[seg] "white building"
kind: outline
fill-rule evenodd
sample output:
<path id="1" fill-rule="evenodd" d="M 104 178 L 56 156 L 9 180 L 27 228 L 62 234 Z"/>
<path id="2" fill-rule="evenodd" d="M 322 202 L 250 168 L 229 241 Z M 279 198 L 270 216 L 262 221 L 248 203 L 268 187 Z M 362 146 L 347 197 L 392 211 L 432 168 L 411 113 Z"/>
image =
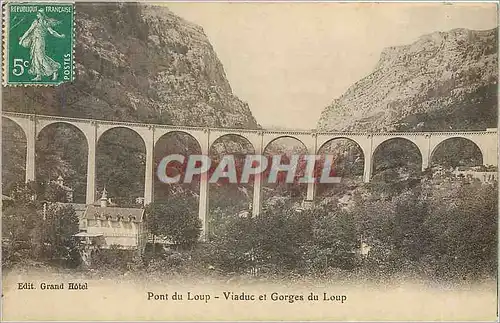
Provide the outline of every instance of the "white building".
<path id="1" fill-rule="evenodd" d="M 124 208 L 108 206 L 107 193 L 105 189 L 100 200 L 100 205 L 88 205 L 80 221 L 80 232 L 74 236 L 81 238 L 81 242 L 87 246 L 82 255 L 85 262 L 90 256 L 93 249 L 108 249 L 112 246 L 119 249 L 124 249 L 137 251 L 143 253 L 147 240 L 147 234 L 144 221 L 144 209 L 136 208 Z"/>

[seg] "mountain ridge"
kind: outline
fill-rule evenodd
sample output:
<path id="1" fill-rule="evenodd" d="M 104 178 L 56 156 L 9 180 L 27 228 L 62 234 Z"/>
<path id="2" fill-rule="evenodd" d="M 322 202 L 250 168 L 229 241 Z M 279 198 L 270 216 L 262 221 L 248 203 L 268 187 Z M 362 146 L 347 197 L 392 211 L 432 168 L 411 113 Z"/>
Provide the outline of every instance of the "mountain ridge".
<path id="1" fill-rule="evenodd" d="M 206 127 L 207 126 L 252 129 L 259 127 L 247 104 L 234 95 L 222 65 L 202 28 L 175 15 L 167 7 L 130 3 L 76 3 L 75 18 L 76 36 L 75 49 L 76 77 L 74 82 L 55 87 L 3 87 L 3 105 L 5 111 L 118 121 Z M 145 149 L 143 140 L 133 131 L 118 128 L 107 131 L 97 142 L 96 163 L 96 195 L 106 187 L 110 195 L 125 205 L 135 205 L 135 198 L 144 195 Z M 43 184 L 60 176 L 74 189 L 75 202 L 85 202 L 88 145 L 85 136 L 71 126 L 56 123 L 42 130 L 37 139 L 36 148 L 36 180 Z M 2 156 L 3 160 L 2 181 L 4 192 L 9 193 L 17 183 L 25 182 L 26 138 L 17 125 L 3 119 Z M 196 152 L 199 148 L 196 142 L 186 134 L 175 132 L 159 139 L 155 146 L 155 163 L 167 152 Z M 160 198 L 168 195 L 171 187 L 155 183 L 155 195 Z"/>
<path id="2" fill-rule="evenodd" d="M 489 127 L 496 127 L 497 113 L 496 93 L 498 76 L 497 43 L 498 28 L 478 31 L 459 28 L 444 32 L 436 32 L 421 36 L 413 43 L 401 46 L 388 47 L 381 52 L 380 58 L 372 72 L 349 87 L 345 93 L 331 102 L 322 112 L 317 126 L 318 130 L 347 131 L 395 131 L 408 130 L 435 131 L 448 129 L 463 130 L 483 130 Z"/>
<path id="3" fill-rule="evenodd" d="M 125 121 L 150 122 L 191 126 L 216 125 L 222 127 L 259 128 L 247 104 L 234 95 L 222 65 L 202 28 L 177 16 L 166 7 L 131 3 L 104 4 L 76 3 L 76 43 L 75 47 L 76 77 L 74 84 L 65 84 L 56 88 L 43 88 L 31 89 L 15 88 L 3 89 L 5 109 L 11 111 Z M 34 98 L 31 105 L 24 102 L 30 97 Z"/>

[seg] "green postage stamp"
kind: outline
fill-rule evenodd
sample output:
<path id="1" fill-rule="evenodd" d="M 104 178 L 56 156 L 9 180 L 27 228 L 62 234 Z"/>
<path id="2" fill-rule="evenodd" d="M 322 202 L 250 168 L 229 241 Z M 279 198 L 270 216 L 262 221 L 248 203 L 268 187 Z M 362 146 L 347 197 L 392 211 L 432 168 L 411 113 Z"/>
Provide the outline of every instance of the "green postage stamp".
<path id="1" fill-rule="evenodd" d="M 4 5 L 3 35 L 4 39 L 3 48 L 3 81 L 4 85 L 30 86 L 35 85 L 58 85 L 65 82 L 72 82 L 74 78 L 74 4 L 61 2 L 11 2 Z"/>

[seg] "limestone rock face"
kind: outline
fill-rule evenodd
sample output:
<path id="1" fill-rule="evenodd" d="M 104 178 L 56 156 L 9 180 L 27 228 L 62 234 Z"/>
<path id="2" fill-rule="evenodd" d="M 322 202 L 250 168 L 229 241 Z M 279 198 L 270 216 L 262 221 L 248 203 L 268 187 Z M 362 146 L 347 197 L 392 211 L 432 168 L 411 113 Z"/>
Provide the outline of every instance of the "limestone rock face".
<path id="1" fill-rule="evenodd" d="M 259 128 L 247 104 L 233 94 L 223 67 L 202 28 L 186 21 L 172 13 L 166 6 L 149 6 L 131 3 L 76 3 L 76 39 L 75 48 L 76 78 L 74 82 L 55 87 L 8 87 L 3 89 L 3 108 L 8 111 L 110 120 L 193 126 L 214 127 Z M 136 198 L 144 195 L 145 147 L 141 138 L 133 132 L 118 128 L 116 132 L 109 132 L 99 139 L 96 158 L 96 181 L 98 191 L 106 186 L 110 194 L 121 206 L 134 205 Z M 37 181 L 46 182 L 61 175 L 75 191 L 75 201 L 85 203 L 87 146 L 86 137 L 70 126 L 57 124 L 46 128 L 40 133 L 36 147 Z M 24 170 L 26 149 L 26 138 L 18 127 L 4 118 L 2 145 L 3 170 L 2 182 L 7 193 L 25 178 Z M 155 159 L 161 159 L 164 154 L 173 152 L 196 153 L 198 148 L 197 143 L 187 135 L 175 133 L 165 141 L 160 140 L 155 147 Z M 159 197 L 166 196 L 170 188 L 167 184 L 162 186 L 155 182 L 155 194 Z"/>
<path id="2" fill-rule="evenodd" d="M 76 3 L 76 45 L 75 49 L 76 79 L 74 83 L 54 88 L 40 88 L 32 89 L 14 88 L 4 89 L 5 110 L 54 114 L 68 116 L 126 121 L 134 121 L 181 125 L 256 128 L 257 124 L 247 104 L 233 95 L 223 67 L 202 28 L 186 21 L 172 13 L 166 6 L 153 6 L 131 3 L 117 4 Z"/>
<path id="3" fill-rule="evenodd" d="M 342 96 L 334 100 L 331 105 L 325 108 L 318 123 L 318 129 L 327 130 L 380 131 L 413 130 L 418 131 L 449 130 L 478 130 L 497 126 L 497 83 L 498 79 L 497 38 L 498 29 L 479 31 L 456 29 L 448 32 L 437 32 L 420 37 L 416 42 L 405 46 L 387 48 L 382 53 L 379 61 L 372 73 L 351 86 Z"/>

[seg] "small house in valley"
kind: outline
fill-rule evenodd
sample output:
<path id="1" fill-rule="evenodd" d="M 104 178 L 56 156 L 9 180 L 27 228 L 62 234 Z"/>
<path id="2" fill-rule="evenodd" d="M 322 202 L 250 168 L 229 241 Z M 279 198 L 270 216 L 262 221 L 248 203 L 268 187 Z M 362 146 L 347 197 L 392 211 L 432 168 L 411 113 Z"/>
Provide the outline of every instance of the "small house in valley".
<path id="1" fill-rule="evenodd" d="M 81 238 L 81 242 L 84 246 L 82 254 L 83 260 L 89 264 L 92 250 L 114 248 L 135 251 L 139 253 L 143 253 L 147 240 L 147 234 L 144 221 L 144 209 L 140 208 L 125 208 L 108 206 L 107 192 L 104 189 L 99 205 L 88 205 L 81 219 L 80 226 L 80 232 L 74 236 Z"/>

